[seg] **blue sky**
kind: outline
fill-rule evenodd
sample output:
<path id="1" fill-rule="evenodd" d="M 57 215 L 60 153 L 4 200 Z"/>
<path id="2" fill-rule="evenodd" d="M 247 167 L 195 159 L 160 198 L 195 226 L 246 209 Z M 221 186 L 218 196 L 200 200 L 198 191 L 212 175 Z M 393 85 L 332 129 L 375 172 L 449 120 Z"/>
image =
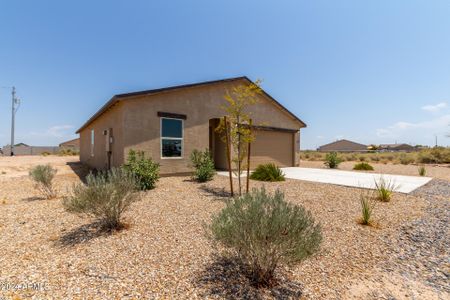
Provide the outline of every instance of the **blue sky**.
<path id="1" fill-rule="evenodd" d="M 450 139 L 444 136 L 450 129 L 450 2 L 446 0 L 311 1 L 197 1 L 12 1 L 0 0 L 0 87 L 15 85 L 22 104 L 17 114 L 16 140 L 35 145 L 52 145 L 73 137 L 76 129 L 114 94 L 145 89 L 246 75 L 252 79 L 263 78 L 263 88 L 309 125 L 302 132 L 302 148 L 307 150 L 343 137 L 364 143 L 384 143 L 403 142 L 432 145 L 437 134 L 439 144 L 450 145 Z M 10 142 L 10 89 L 0 88 L 0 146 Z"/>

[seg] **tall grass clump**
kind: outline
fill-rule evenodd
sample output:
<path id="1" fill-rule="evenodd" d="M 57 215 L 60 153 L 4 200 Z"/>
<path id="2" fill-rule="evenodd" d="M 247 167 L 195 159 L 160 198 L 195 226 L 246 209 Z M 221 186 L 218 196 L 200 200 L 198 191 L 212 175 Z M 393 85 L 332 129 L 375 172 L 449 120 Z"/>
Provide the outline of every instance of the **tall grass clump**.
<path id="1" fill-rule="evenodd" d="M 322 239 L 321 228 L 315 221 L 311 213 L 300 206 L 295 205 L 284 200 L 284 194 L 278 190 L 273 195 L 269 194 L 263 189 L 253 189 L 251 193 L 246 194 L 229 202 L 221 212 L 213 218 L 210 228 L 214 240 L 222 244 L 238 257 L 243 264 L 248 267 L 253 281 L 258 286 L 271 286 L 274 282 L 274 273 L 277 267 L 281 262 L 287 265 L 300 262 L 318 250 Z"/>
<path id="2" fill-rule="evenodd" d="M 192 165 L 195 169 L 193 177 L 195 181 L 201 182 L 205 182 L 213 179 L 213 178 L 216 173 L 213 159 L 212 159 L 210 151 L 206 149 L 203 152 L 196 149 L 191 153 L 190 157 Z"/>
<path id="3" fill-rule="evenodd" d="M 354 165 L 353 170 L 361 170 L 372 171 L 374 170 L 373 166 L 366 162 L 360 162 L 362 163 L 358 163 Z"/>
<path id="4" fill-rule="evenodd" d="M 63 199 L 63 205 L 66 210 L 70 212 L 89 215 L 98 218 L 104 228 L 109 230 L 122 228 L 123 225 L 121 221 L 123 213 L 129 209 L 130 205 L 139 199 L 138 191 L 139 185 L 136 179 L 132 174 L 125 170 L 120 168 L 114 168 L 106 172 L 101 172 L 95 176 L 93 174 L 89 174 L 86 179 L 86 184 L 81 183 L 74 186 L 70 195 Z"/>
<path id="5" fill-rule="evenodd" d="M 144 152 L 140 151 L 130 150 L 128 154 L 127 162 L 124 164 L 123 168 L 128 172 L 132 174 L 136 179 L 141 190 L 149 190 L 154 188 L 156 183 L 159 178 L 159 164 L 155 162 L 150 158 L 146 158 Z"/>
<path id="6" fill-rule="evenodd" d="M 377 199 L 383 202 L 388 202 L 391 200 L 393 193 L 397 188 L 397 187 L 394 182 L 390 180 L 386 180 L 382 175 L 378 180 L 375 180 L 375 185 L 376 189 Z"/>
<path id="7" fill-rule="evenodd" d="M 57 170 L 48 164 L 46 165 L 39 165 L 33 168 L 29 171 L 29 175 L 34 182 L 35 182 L 35 186 L 47 199 L 51 199 L 56 197 L 56 192 L 53 187 L 53 180 L 57 172 Z"/>
<path id="8" fill-rule="evenodd" d="M 343 161 L 337 156 L 339 155 L 335 152 L 330 152 L 332 153 L 327 153 L 326 155 L 324 164 L 329 168 L 333 169 L 338 167 L 338 165 Z"/>
<path id="9" fill-rule="evenodd" d="M 418 168 L 418 172 L 420 176 L 425 176 L 426 174 L 426 168 L 423 166 L 421 166 Z"/>
<path id="10" fill-rule="evenodd" d="M 250 176 L 250 178 L 254 180 L 265 181 L 274 182 L 279 181 L 283 181 L 285 180 L 285 176 L 283 172 L 278 166 L 273 163 L 268 163 L 266 164 L 262 164 L 257 166 L 257 167 L 254 171 Z"/>
<path id="11" fill-rule="evenodd" d="M 368 193 L 362 192 L 360 195 L 361 214 L 362 216 L 360 221 L 362 225 L 371 225 L 371 219 L 372 215 L 375 205 L 375 201 L 373 201 L 373 199 L 372 195 Z"/>

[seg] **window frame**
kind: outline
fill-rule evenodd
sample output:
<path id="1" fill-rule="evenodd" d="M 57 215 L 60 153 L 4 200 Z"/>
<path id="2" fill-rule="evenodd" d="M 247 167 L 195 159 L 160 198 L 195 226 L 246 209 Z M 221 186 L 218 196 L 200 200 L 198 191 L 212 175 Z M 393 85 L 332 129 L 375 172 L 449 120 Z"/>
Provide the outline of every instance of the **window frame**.
<path id="1" fill-rule="evenodd" d="M 92 129 L 90 131 L 90 150 L 91 154 L 90 152 L 91 157 L 94 157 L 95 150 L 94 152 L 95 146 L 95 131 L 96 130 Z"/>
<path id="2" fill-rule="evenodd" d="M 160 158 L 163 159 L 183 159 L 184 157 L 184 119 L 167 117 L 160 117 Z M 163 119 L 167 119 L 181 121 L 181 138 L 165 137 L 162 136 L 162 125 Z M 163 154 L 163 139 L 170 140 L 181 140 L 181 155 L 178 157 L 164 157 Z"/>

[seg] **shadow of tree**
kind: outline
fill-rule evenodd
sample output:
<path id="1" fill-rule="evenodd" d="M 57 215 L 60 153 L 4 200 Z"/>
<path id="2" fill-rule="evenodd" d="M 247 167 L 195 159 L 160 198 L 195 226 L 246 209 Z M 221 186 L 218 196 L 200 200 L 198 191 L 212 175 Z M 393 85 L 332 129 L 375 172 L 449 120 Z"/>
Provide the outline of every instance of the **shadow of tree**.
<path id="1" fill-rule="evenodd" d="M 56 245 L 62 247 L 69 247 L 88 242 L 93 239 L 103 236 L 111 235 L 112 231 L 104 227 L 102 221 L 94 221 L 94 222 L 80 226 L 64 234 L 56 241 Z"/>
<path id="2" fill-rule="evenodd" d="M 222 256 L 213 256 L 213 262 L 200 272 L 194 281 L 195 285 L 205 292 L 201 293 L 201 297 L 208 298 L 221 296 L 226 299 L 263 299 L 267 298 L 282 299 L 299 299 L 302 295 L 302 288 L 301 284 L 290 280 L 278 273 L 278 284 L 270 288 L 258 288 L 253 285 L 248 271 L 238 258 Z"/>
<path id="3" fill-rule="evenodd" d="M 35 201 L 46 200 L 46 198 L 42 196 L 33 196 L 29 197 L 21 199 L 22 201 L 27 202 L 31 202 Z"/>
<path id="4" fill-rule="evenodd" d="M 225 188 L 221 188 L 208 186 L 204 184 L 200 186 L 199 189 L 206 193 L 210 195 L 215 199 L 213 200 L 225 201 L 225 202 L 229 200 L 231 198 L 231 194 L 230 192 L 225 190 Z"/>

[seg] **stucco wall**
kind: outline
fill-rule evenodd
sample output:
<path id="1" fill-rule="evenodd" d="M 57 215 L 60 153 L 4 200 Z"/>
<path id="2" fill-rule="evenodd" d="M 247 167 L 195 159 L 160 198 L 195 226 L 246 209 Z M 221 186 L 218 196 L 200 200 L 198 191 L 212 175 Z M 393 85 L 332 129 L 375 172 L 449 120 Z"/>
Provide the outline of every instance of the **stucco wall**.
<path id="1" fill-rule="evenodd" d="M 167 92 L 132 98 L 123 101 L 123 134 L 123 156 L 131 149 L 142 150 L 149 156 L 161 165 L 161 174 L 189 172 L 189 155 L 195 149 L 204 149 L 209 147 L 209 119 L 222 117 L 224 112 L 221 106 L 227 103 L 223 97 L 226 92 L 236 82 L 229 82 Z M 156 116 L 158 111 L 181 114 L 185 114 L 187 118 L 184 122 L 184 137 L 183 158 L 162 159 L 160 152 L 160 118 Z M 251 112 L 254 124 L 299 130 L 299 123 L 286 113 L 274 105 L 272 101 L 261 95 L 258 104 L 251 107 Z"/>
<path id="2" fill-rule="evenodd" d="M 123 113 L 123 103 L 118 103 L 105 113 L 95 120 L 87 127 L 80 132 L 80 161 L 92 168 L 102 170 L 107 168 L 106 139 L 102 132 L 112 127 L 113 131 L 112 155 L 111 162 L 111 166 L 118 166 L 122 164 L 124 160 L 123 151 L 123 121 L 122 117 Z M 94 156 L 91 156 L 91 129 L 94 129 Z"/>

